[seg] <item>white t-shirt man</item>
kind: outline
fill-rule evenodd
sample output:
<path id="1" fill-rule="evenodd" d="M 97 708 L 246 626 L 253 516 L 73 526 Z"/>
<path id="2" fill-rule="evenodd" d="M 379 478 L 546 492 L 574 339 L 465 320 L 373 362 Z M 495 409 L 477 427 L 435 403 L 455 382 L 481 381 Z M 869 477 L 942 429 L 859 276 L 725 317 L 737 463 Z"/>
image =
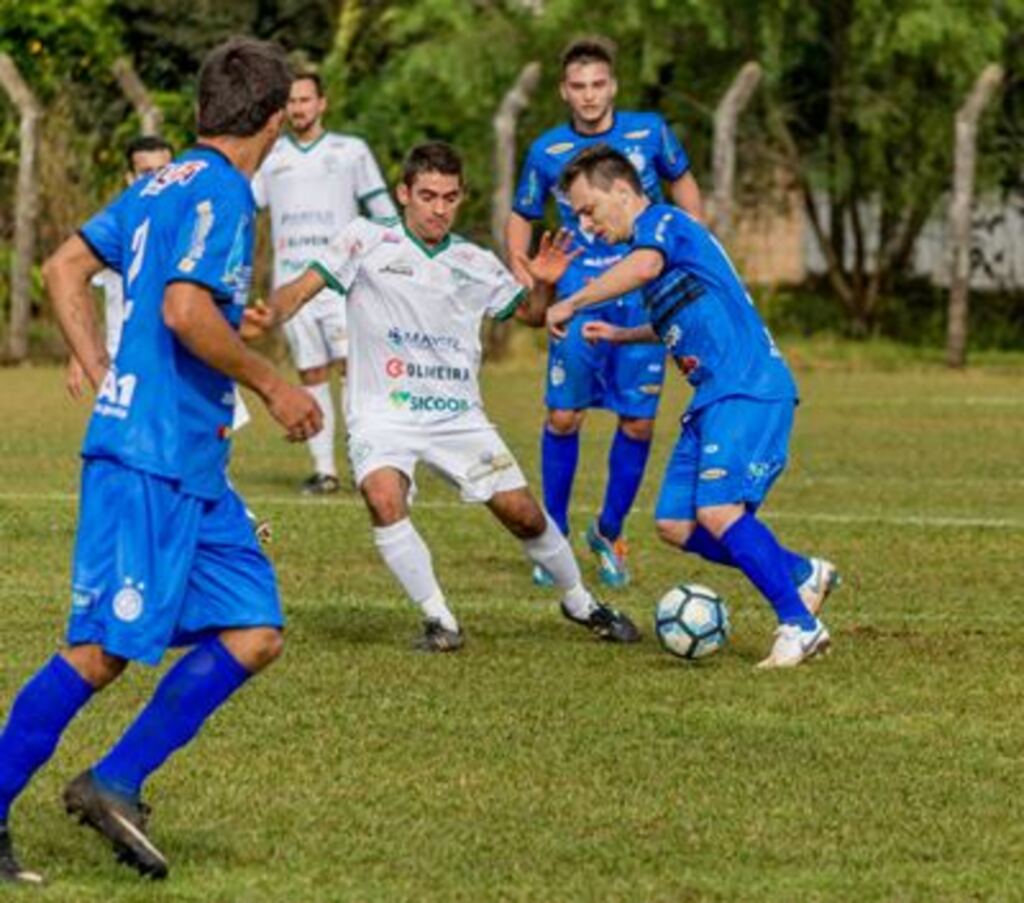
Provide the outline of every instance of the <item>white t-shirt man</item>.
<path id="1" fill-rule="evenodd" d="M 360 204 L 373 216 L 394 216 L 396 211 L 374 157 L 363 139 L 326 131 L 312 143 L 302 146 L 289 134 L 279 139 L 254 177 L 252 187 L 257 206 L 269 208 L 273 246 L 275 288 L 301 274 L 315 256 L 326 248 L 332 238 L 360 213 Z M 283 326 L 296 368 L 301 371 L 321 367 L 347 356 L 345 307 L 334 293 L 326 288 Z"/>
<path id="2" fill-rule="evenodd" d="M 396 218 L 372 221 L 360 217 L 346 227 L 328 249 L 317 255 L 313 265 L 330 287 L 346 299 L 350 345 L 346 418 L 350 434 L 349 452 L 357 486 L 372 471 L 392 466 L 413 481 L 416 462 L 422 460 L 457 484 L 465 501 L 487 501 L 493 494 L 527 485 L 519 466 L 484 413 L 478 382 L 481 354 L 480 329 L 484 315 L 500 319 L 512 316 L 526 292 L 496 255 L 454 235 L 429 249 Z"/>

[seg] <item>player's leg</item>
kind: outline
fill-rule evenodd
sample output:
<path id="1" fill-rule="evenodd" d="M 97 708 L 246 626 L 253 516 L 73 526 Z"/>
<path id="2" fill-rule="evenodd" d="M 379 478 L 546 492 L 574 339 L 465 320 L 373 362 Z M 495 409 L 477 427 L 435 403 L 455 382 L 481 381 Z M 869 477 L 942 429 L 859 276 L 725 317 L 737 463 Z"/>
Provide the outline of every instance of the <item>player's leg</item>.
<path id="1" fill-rule="evenodd" d="M 568 541 L 554 522 L 543 510 L 525 485 L 495 492 L 487 502 L 489 508 L 506 528 L 521 541 L 527 557 L 551 576 L 554 585 L 562 591 L 562 612 L 570 621 L 587 627 L 604 639 L 615 642 L 636 642 L 639 638 L 639 631 L 626 615 L 600 603 L 584 585 L 579 567 Z"/>
<path id="2" fill-rule="evenodd" d="M 335 492 L 339 487 L 335 458 L 334 439 L 336 421 L 330 383 L 330 369 L 331 353 L 321 323 L 322 313 L 315 299 L 284 324 L 283 329 L 301 383 L 317 402 L 323 414 L 323 429 L 306 443 L 313 461 L 313 474 L 303 482 L 302 493 L 320 495 Z"/>
<path id="3" fill-rule="evenodd" d="M 94 694 L 116 679 L 124 670 L 126 661 L 106 654 L 100 646 L 91 644 L 72 647 L 52 657 L 21 689 L 12 703 L 6 723 L 0 736 L 0 881 L 38 884 L 42 879 L 38 874 L 22 868 L 16 858 L 8 825 L 11 806 L 33 776 L 53 755 L 63 731 Z"/>
<path id="4" fill-rule="evenodd" d="M 629 579 L 624 526 L 641 485 L 652 445 L 654 424 L 664 378 L 665 352 L 661 345 L 639 345 L 608 346 L 606 359 L 603 365 L 604 404 L 619 415 L 619 423 L 609 451 L 606 488 L 600 515 L 588 528 L 588 544 L 597 557 L 601 581 L 616 588 L 625 585 Z M 639 294 L 634 293 L 604 310 L 603 317 L 615 325 L 628 328 L 649 322 Z"/>
<path id="5" fill-rule="evenodd" d="M 166 606 L 171 629 L 166 643 L 193 647 L 166 672 L 148 702 L 112 748 L 94 767 L 78 776 L 65 790 L 65 805 L 112 842 L 121 859 L 144 874 L 162 878 L 168 871 L 167 860 L 147 834 L 147 810 L 140 801 L 145 782 L 175 752 L 191 742 L 211 716 L 253 676 L 281 655 L 283 618 L 273 570 L 250 527 L 243 501 L 231 490 L 215 502 L 204 502 L 179 525 L 190 540 L 183 585 Z"/>
<path id="6" fill-rule="evenodd" d="M 382 559 L 410 600 L 422 612 L 423 632 L 414 645 L 418 650 L 432 652 L 455 651 L 463 645 L 462 631 L 446 600 L 435 574 L 430 550 L 411 521 L 408 504 L 410 492 L 412 464 L 402 463 L 402 469 L 396 466 L 377 466 L 363 474 L 357 466 L 357 482 L 371 518 L 375 545 Z"/>
<path id="7" fill-rule="evenodd" d="M 542 482 L 545 507 L 564 535 L 569 536 L 569 506 L 573 483 L 579 459 L 579 436 L 586 410 L 601 403 L 600 370 L 608 348 L 603 344 L 595 345 L 584 339 L 582 332 L 583 324 L 594 318 L 595 314 L 583 313 L 568 322 L 566 336 L 558 340 L 552 339 L 549 346 L 545 403 L 548 413 L 542 438 L 541 455 Z"/>
<path id="8" fill-rule="evenodd" d="M 754 513 L 785 466 L 795 404 L 788 402 L 762 402 L 733 397 L 713 404 L 697 416 L 695 425 L 700 444 L 695 496 L 697 522 L 722 545 L 736 565 L 772 605 L 780 625 L 771 655 L 761 665 L 765 667 L 792 666 L 827 649 L 829 642 L 828 632 L 802 601 L 793 573 L 793 553 L 783 548 L 769 528 Z"/>

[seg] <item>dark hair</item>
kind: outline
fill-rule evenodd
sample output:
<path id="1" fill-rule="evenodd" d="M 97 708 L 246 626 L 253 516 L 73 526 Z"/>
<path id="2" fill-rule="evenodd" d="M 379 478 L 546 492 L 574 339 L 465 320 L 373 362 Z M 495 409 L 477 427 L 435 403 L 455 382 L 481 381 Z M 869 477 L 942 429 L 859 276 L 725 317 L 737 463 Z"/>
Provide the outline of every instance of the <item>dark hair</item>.
<path id="1" fill-rule="evenodd" d="M 644 190 L 640 178 L 635 168 L 626 156 L 606 144 L 597 144 L 584 149 L 572 159 L 562 172 L 559 182 L 559 190 L 566 194 L 575 180 L 583 175 L 591 184 L 603 190 L 608 190 L 616 179 L 621 179 L 627 182 L 637 194 L 644 195 Z"/>
<path id="2" fill-rule="evenodd" d="M 614 70 L 616 53 L 616 45 L 609 39 L 602 36 L 593 35 L 576 39 L 567 46 L 561 55 L 561 69 L 563 76 L 570 65 L 581 63 L 604 63 Z"/>
<path id="3" fill-rule="evenodd" d="M 300 81 L 309 81 L 313 83 L 318 97 L 324 97 L 323 85 L 321 77 L 318 73 L 311 71 L 301 71 L 294 74 L 292 79 L 292 83 Z"/>
<path id="4" fill-rule="evenodd" d="M 401 177 L 404 184 L 411 188 L 417 176 L 422 173 L 435 172 L 459 177 L 460 185 L 463 181 L 463 166 L 461 157 L 451 145 L 440 141 L 430 141 L 414 146 L 407 155 L 403 163 Z"/>
<path id="5" fill-rule="evenodd" d="M 139 153 L 165 151 L 173 156 L 173 147 L 166 139 L 153 135 L 141 135 L 133 139 L 127 145 L 124 150 L 127 167 L 130 171 L 134 169 L 134 155 Z"/>
<path id="6" fill-rule="evenodd" d="M 199 75 L 197 131 L 202 137 L 231 136 L 247 137 L 257 133 L 275 113 L 284 109 L 288 98 L 292 75 L 283 49 L 278 44 L 236 36 L 215 47 L 204 60 Z"/>

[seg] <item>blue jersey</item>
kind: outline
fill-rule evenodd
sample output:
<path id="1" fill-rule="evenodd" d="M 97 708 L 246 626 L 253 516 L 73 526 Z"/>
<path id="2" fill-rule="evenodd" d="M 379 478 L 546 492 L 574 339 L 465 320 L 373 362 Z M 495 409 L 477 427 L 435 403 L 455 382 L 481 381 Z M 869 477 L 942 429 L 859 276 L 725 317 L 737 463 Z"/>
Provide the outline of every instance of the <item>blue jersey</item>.
<path id="1" fill-rule="evenodd" d="M 643 298 L 654 329 L 696 390 L 690 408 L 691 412 L 727 396 L 740 396 L 760 400 L 793 400 L 798 396 L 794 380 L 729 258 L 709 230 L 680 209 L 663 204 L 649 206 L 635 221 L 631 249 L 653 249 L 663 256 L 665 265 L 662 273 L 643 288 Z"/>
<path id="2" fill-rule="evenodd" d="M 126 309 L 123 339 L 99 392 L 81 452 L 85 458 L 104 458 L 176 482 L 181 491 L 205 499 L 217 499 L 227 490 L 226 473 L 234 405 L 234 382 L 193 355 L 163 323 L 162 308 L 166 285 L 179 281 L 196 283 L 209 291 L 224 318 L 237 329 L 246 302 L 251 276 L 255 208 L 248 180 L 219 151 L 199 145 L 147 179 L 138 181 L 82 227 L 79 233 L 99 259 L 123 276 Z"/>
<path id="3" fill-rule="evenodd" d="M 531 221 L 543 218 L 549 195 L 555 196 L 563 225 L 573 233 L 574 242 L 585 251 L 573 261 L 557 288 L 560 298 L 570 294 L 622 258 L 628 251 L 628 246 L 607 244 L 584 231 L 564 194 L 557 187 L 563 168 L 583 149 L 598 144 L 605 144 L 624 154 L 637 170 L 646 194 L 654 204 L 664 201 L 661 180 L 675 181 L 689 169 L 689 157 L 659 113 L 615 112 L 612 128 L 598 134 L 582 135 L 569 122 L 548 131 L 531 145 L 520 179 L 513 206 L 516 213 Z"/>

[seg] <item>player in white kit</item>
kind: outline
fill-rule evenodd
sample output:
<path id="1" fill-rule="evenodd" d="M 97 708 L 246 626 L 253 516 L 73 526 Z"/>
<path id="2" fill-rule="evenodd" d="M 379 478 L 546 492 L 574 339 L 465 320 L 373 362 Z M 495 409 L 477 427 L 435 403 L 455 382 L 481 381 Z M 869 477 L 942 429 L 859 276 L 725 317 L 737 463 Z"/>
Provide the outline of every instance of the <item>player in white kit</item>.
<path id="1" fill-rule="evenodd" d="M 119 345 L 126 312 L 121 275 L 108 268 L 100 271 L 92 280 L 92 285 L 102 291 L 104 300 L 104 311 L 105 345 L 109 358 L 113 361 Z M 157 136 L 139 136 L 129 143 L 125 150 L 126 167 L 125 182 L 129 185 L 170 163 L 173 157 L 173 147 L 165 140 Z M 82 396 L 85 385 L 85 373 L 77 360 L 73 355 L 68 362 L 65 379 L 65 385 L 70 395 L 76 399 Z"/>
<path id="2" fill-rule="evenodd" d="M 269 308 L 248 314 L 248 323 L 257 333 L 292 313 L 327 284 L 346 299 L 350 340 L 346 413 L 351 464 L 373 524 L 375 544 L 385 562 L 425 620 L 416 647 L 432 653 L 461 648 L 463 635 L 434 574 L 430 552 L 409 518 L 416 464 L 423 461 L 458 488 L 463 501 L 485 503 L 508 530 L 520 539 L 529 558 L 549 571 L 563 594 L 562 610 L 566 617 L 612 642 L 633 642 L 640 636 L 628 617 L 598 602 L 584 585 L 569 543 L 532 496 L 517 462 L 484 412 L 477 382 L 481 357 L 480 326 L 484 316 L 500 319 L 516 315 L 533 323 L 542 318 L 553 289 L 546 270 L 567 254 L 564 242 L 546 237 L 530 266 L 536 288 L 529 294 L 495 255 L 449 232 L 464 195 L 461 159 L 447 144 L 433 142 L 415 147 L 407 157 L 396 196 L 404 209 L 403 219 L 355 220 L 313 258 L 305 274 L 274 292 Z"/>
<path id="3" fill-rule="evenodd" d="M 372 216 L 394 216 L 396 211 L 377 164 L 365 142 L 356 137 L 325 131 L 321 120 L 327 104 L 318 75 L 304 72 L 294 79 L 286 109 L 291 133 L 280 138 L 253 180 L 252 187 L 258 206 L 270 209 L 274 264 L 273 284 L 276 288 L 304 272 L 308 260 L 324 249 L 335 234 L 360 214 L 360 207 Z M 327 494 L 339 489 L 334 448 L 335 420 L 330 384 L 332 364 L 344 379 L 347 343 L 345 306 L 328 286 L 283 327 L 300 381 L 315 397 L 324 415 L 324 429 L 308 443 L 315 471 L 303 484 L 302 491 L 309 494 Z"/>

